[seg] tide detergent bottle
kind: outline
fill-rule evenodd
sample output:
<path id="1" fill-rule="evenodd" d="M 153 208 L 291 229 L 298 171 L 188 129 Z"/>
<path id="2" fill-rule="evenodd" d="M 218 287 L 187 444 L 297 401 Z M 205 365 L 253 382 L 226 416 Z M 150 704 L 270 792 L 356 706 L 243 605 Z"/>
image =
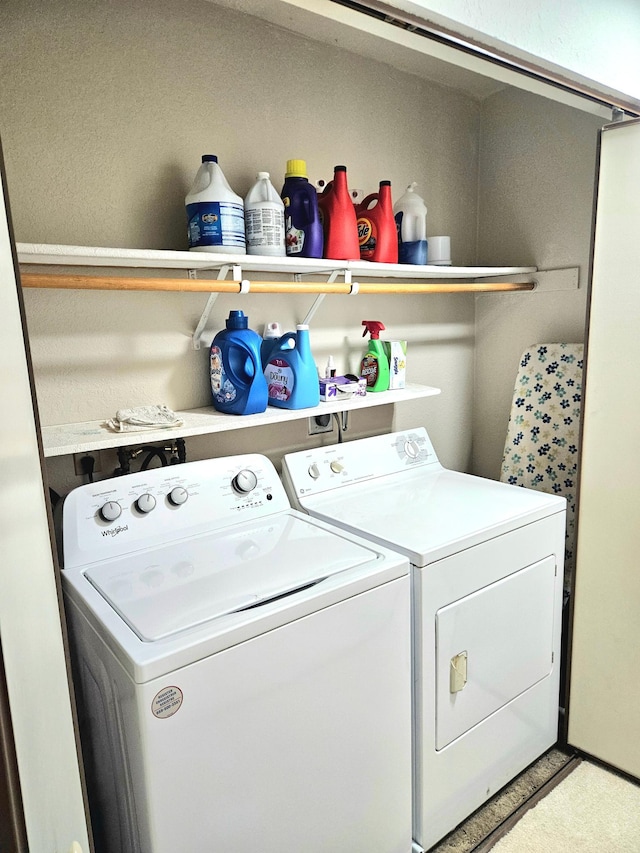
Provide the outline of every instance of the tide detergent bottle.
<path id="1" fill-rule="evenodd" d="M 363 320 L 362 325 L 366 326 L 363 337 L 369 332 L 370 338 L 367 351 L 361 363 L 360 375 L 366 379 L 367 385 L 367 391 L 375 392 L 388 390 L 390 376 L 389 365 L 383 344 L 379 337 L 380 332 L 386 328 L 381 321 Z"/>
<path id="2" fill-rule="evenodd" d="M 281 196 L 284 206 L 286 255 L 294 257 L 323 258 L 323 231 L 319 213 L 316 189 L 308 182 L 306 161 L 297 159 L 287 160 L 284 185 L 282 189 Z"/>
<path id="3" fill-rule="evenodd" d="M 319 405 L 319 386 L 317 369 L 311 353 L 309 335 L 309 325 L 298 324 L 295 332 L 285 333 L 271 348 L 264 371 L 268 392 L 268 404 L 281 408 L 298 409 L 313 407 Z"/>
<path id="4" fill-rule="evenodd" d="M 356 208 L 357 222 L 360 256 L 362 260 L 385 263 L 398 263 L 398 241 L 396 224 L 393 210 L 391 192 L 391 182 L 386 180 L 379 183 L 379 192 L 368 195 Z"/>
<path id="5" fill-rule="evenodd" d="M 218 332 L 214 338 L 210 350 L 210 376 L 213 404 L 218 411 L 230 414 L 248 415 L 265 411 L 268 397 L 266 381 L 262 369 L 260 354 L 260 348 L 262 340 L 258 334 L 248 328 L 248 319 L 241 310 L 231 310 L 226 323 L 226 328 Z"/>
<path id="6" fill-rule="evenodd" d="M 339 165 L 334 168 L 334 178 L 327 185 L 318 199 L 324 233 L 324 257 L 328 259 L 347 260 L 360 260 L 360 254 L 356 215 L 354 206 L 349 192 L 347 181 L 346 166 Z"/>

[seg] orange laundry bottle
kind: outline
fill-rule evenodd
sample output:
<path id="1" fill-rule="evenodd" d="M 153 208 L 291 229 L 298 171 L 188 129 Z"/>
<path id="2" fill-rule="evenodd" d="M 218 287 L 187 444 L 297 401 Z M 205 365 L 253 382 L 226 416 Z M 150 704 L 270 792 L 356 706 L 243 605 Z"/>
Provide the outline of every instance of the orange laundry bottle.
<path id="1" fill-rule="evenodd" d="M 334 178 L 317 198 L 324 230 L 324 257 L 328 259 L 347 260 L 360 260 L 360 254 L 355 209 L 349 191 L 347 183 L 346 166 L 339 165 L 334 168 Z"/>
<path id="2" fill-rule="evenodd" d="M 381 181 L 379 185 L 379 192 L 367 196 L 356 208 L 360 256 L 362 260 L 386 263 L 398 263 L 398 244 L 397 229 L 393 211 L 390 181 Z M 374 201 L 375 205 L 371 206 Z"/>

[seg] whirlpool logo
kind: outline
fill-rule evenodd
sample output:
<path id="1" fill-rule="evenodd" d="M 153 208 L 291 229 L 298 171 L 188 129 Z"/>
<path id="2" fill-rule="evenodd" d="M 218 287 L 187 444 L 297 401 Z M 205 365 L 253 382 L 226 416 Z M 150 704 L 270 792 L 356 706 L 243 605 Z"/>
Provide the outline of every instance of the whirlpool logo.
<path id="1" fill-rule="evenodd" d="M 101 531 L 103 537 L 108 536 L 114 537 L 123 532 L 128 531 L 128 524 L 123 526 L 118 526 L 114 528 Z"/>

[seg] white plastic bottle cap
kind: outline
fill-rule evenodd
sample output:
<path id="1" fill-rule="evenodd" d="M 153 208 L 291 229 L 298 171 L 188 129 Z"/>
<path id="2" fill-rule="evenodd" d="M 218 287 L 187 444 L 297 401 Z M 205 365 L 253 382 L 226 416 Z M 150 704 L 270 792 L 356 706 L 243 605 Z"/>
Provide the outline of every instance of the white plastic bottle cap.
<path id="1" fill-rule="evenodd" d="M 265 324 L 263 336 L 264 339 L 272 339 L 277 338 L 282 336 L 282 332 L 280 324 L 277 322 L 272 322 Z"/>
<path id="2" fill-rule="evenodd" d="M 259 180 L 268 180 L 270 177 L 270 173 L 265 171 L 262 171 L 257 173 L 256 179 Z"/>

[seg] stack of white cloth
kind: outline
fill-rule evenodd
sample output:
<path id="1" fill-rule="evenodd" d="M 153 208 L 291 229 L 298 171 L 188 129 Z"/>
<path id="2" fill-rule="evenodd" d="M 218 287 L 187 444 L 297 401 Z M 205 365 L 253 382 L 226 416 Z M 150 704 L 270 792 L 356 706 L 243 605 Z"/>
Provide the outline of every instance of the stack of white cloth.
<path id="1" fill-rule="evenodd" d="M 165 405 L 152 405 L 133 408 L 120 409 L 116 412 L 116 416 L 106 422 L 106 426 L 110 429 L 117 432 L 142 431 L 173 428 L 182 426 L 184 422 L 179 416 Z"/>

